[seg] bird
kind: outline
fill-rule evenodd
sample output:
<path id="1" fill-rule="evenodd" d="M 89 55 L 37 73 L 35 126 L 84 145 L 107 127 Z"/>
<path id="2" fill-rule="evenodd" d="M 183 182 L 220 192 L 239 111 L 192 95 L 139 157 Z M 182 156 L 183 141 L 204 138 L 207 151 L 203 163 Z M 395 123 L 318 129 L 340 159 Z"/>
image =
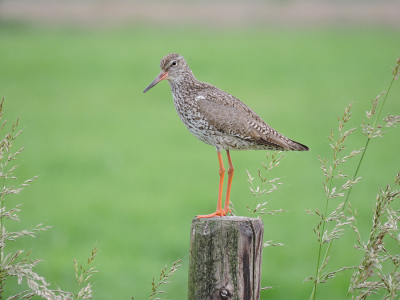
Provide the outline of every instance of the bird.
<path id="1" fill-rule="evenodd" d="M 176 53 L 172 53 L 165 56 L 160 63 L 161 73 L 143 90 L 144 94 L 162 80 L 167 80 L 171 89 L 175 108 L 181 120 L 190 132 L 197 138 L 207 144 L 214 146 L 217 152 L 219 164 L 219 176 L 220 174 L 217 208 L 215 212 L 207 215 L 198 215 L 197 218 L 223 217 L 231 212 L 229 205 L 230 194 L 234 169 L 229 150 L 262 150 L 285 151 L 309 151 L 309 147 L 288 138 L 272 128 L 248 106 L 230 94 L 208 83 L 198 81 L 189 67 L 184 57 Z M 222 149 L 226 151 L 229 166 L 227 188 L 224 208 L 222 208 L 222 195 L 225 170 L 221 153 Z"/>

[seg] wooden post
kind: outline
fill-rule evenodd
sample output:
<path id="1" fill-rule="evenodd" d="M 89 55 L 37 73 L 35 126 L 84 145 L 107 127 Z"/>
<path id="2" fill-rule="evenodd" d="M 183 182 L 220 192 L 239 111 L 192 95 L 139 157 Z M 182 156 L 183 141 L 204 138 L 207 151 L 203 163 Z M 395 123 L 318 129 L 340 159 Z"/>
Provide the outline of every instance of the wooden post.
<path id="1" fill-rule="evenodd" d="M 264 227 L 261 219 L 256 218 L 234 217 L 213 217 L 215 218 L 193 219 L 191 227 L 191 232 L 189 262 L 189 279 L 188 300 L 260 300 L 260 290 L 261 268 L 263 236 Z"/>

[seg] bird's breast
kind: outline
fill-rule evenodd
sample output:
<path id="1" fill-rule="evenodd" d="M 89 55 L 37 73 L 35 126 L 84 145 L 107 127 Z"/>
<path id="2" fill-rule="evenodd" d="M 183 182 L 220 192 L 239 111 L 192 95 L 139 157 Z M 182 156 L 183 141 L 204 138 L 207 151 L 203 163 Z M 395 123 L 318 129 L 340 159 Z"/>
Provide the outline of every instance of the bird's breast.
<path id="1" fill-rule="evenodd" d="M 181 120 L 190 132 L 197 138 L 206 143 L 211 145 L 215 145 L 215 131 L 205 118 L 200 112 L 196 103 L 187 98 L 183 99 L 174 95 L 174 102 L 175 108 Z"/>

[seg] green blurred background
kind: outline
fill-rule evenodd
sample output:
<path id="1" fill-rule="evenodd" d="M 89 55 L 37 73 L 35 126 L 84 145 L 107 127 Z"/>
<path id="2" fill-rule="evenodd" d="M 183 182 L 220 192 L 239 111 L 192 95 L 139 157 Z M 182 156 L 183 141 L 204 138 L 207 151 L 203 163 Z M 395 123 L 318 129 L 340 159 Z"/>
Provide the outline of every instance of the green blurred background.
<path id="1" fill-rule="evenodd" d="M 228 2 L 219 2 L 214 15 L 212 3 L 203 4 L 205 9 L 182 2 L 175 3 L 175 8 L 186 10 L 199 17 L 163 19 L 163 14 L 174 14 L 174 9 L 162 11 L 168 6 L 155 3 L 129 2 L 130 8 L 136 4 L 149 15 L 109 19 L 105 22 L 91 10 L 89 18 L 66 17 L 50 4 L 50 11 L 35 19 L 37 13 L 23 14 L 29 2 L 19 1 L 13 11 L 11 1 L 3 1 L 0 28 L 0 95 L 5 97 L 5 120 L 14 121 L 18 116 L 23 134 L 16 140 L 14 150 L 25 145 L 26 149 L 19 157 L 16 175 L 23 180 L 39 175 L 39 179 L 19 195 L 10 197 L 10 205 L 23 203 L 19 224 L 7 222 L 8 228 L 28 228 L 40 223 L 53 226 L 49 231 L 6 246 L 9 251 L 22 247 L 33 250 L 32 257 L 44 259 L 37 269 L 55 287 L 76 292 L 73 264 L 74 256 L 83 264 L 97 242 L 99 252 L 94 264 L 99 272 L 93 279 L 95 299 L 149 299 L 152 277 L 157 277 L 163 266 L 181 258 L 182 266 L 171 279 L 172 283 L 165 287 L 167 299 L 187 299 L 187 279 L 190 223 L 195 215 L 214 212 L 216 206 L 219 174 L 216 150 L 192 137 L 176 115 L 168 83 L 162 82 L 146 94 L 141 93 L 159 72 L 159 62 L 167 53 L 178 52 L 186 58 L 197 79 L 211 83 L 239 98 L 254 110 L 270 125 L 287 136 L 310 147 L 309 153 L 288 153 L 273 175 L 281 178 L 282 187 L 264 199 L 270 209 L 287 209 L 285 213 L 264 217 L 265 232 L 264 239 L 285 244 L 281 247 L 263 249 L 262 284 L 276 287 L 262 293 L 261 299 L 308 299 L 313 286 L 303 280 L 315 274 L 317 243 L 313 229 L 319 220 L 304 211 L 324 207 L 325 199 L 318 156 L 332 158 L 327 136 L 349 103 L 353 102 L 353 116 L 350 126 L 359 126 L 373 99 L 388 87 L 391 79 L 391 69 L 400 53 L 400 25 L 388 18 L 337 16 L 321 20 L 307 14 L 307 8 L 330 7 L 338 10 L 344 3 L 322 2 L 308 5 L 303 19 L 284 14 L 285 19 L 263 20 L 263 16 L 249 21 L 233 14 Z M 392 182 L 399 169 L 400 132 L 390 128 L 384 137 L 372 140 L 360 172 L 363 178 L 353 191 L 350 200 L 358 212 L 358 227 L 367 239 L 375 197 L 380 187 Z M 254 176 L 268 153 L 261 151 L 232 152 L 235 169 L 231 199 L 239 215 L 247 216 L 246 206 L 255 203 L 249 190 L 246 169 Z M 358 264 L 361 253 L 352 248 L 355 236 L 349 229 L 343 239 L 334 244 L 329 270 Z M 351 272 L 341 274 L 319 290 L 320 299 L 336 299 L 345 297 Z M 400 114 L 400 82 L 395 82 L 382 114 Z M 366 140 L 359 128 L 348 142 L 348 150 L 363 148 Z M 289 9 L 298 12 L 302 2 L 270 3 L 270 10 Z M 21 288 L 13 283 L 6 286 L 5 297 Z M 389 7 L 396 2 L 370 2 L 373 7 Z M 250 2 L 245 5 L 260 10 L 263 2 Z M 344 169 L 353 175 L 355 163 L 350 161 Z M 78 3 L 58 1 L 65 7 L 73 7 Z M 357 9 L 366 3 L 353 2 Z"/>

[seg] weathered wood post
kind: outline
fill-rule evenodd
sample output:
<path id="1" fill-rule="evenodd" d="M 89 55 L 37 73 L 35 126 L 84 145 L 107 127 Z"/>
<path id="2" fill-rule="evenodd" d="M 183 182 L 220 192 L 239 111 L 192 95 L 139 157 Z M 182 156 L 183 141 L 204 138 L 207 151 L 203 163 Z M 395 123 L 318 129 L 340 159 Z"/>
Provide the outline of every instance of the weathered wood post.
<path id="1" fill-rule="evenodd" d="M 189 262 L 189 279 L 188 300 L 260 300 L 260 294 L 261 264 L 264 227 L 261 219 L 240 217 L 213 217 L 215 218 L 193 219 L 191 227 L 191 232 Z"/>

